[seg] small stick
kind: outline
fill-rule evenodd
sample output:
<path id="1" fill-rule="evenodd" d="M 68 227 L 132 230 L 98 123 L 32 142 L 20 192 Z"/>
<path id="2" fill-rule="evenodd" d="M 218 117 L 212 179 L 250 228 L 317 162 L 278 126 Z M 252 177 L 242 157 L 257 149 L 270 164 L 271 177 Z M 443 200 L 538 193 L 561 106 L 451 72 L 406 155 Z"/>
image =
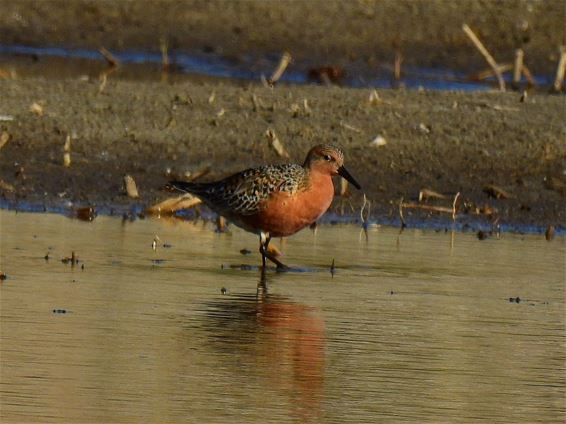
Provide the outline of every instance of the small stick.
<path id="1" fill-rule="evenodd" d="M 110 67 L 115 67 L 119 65 L 120 61 L 109 51 L 105 48 L 100 46 L 99 50 L 100 54 L 106 59 Z"/>
<path id="2" fill-rule="evenodd" d="M 335 259 L 333 257 L 332 262 L 332 263 L 330 267 L 330 272 L 333 279 L 333 277 L 336 271 L 335 263 Z"/>
<path id="3" fill-rule="evenodd" d="M 160 47 L 162 58 L 162 71 L 167 72 L 169 71 L 170 67 L 170 63 L 168 53 L 168 45 L 167 41 L 165 37 L 162 37 L 160 41 Z"/>
<path id="4" fill-rule="evenodd" d="M 420 190 L 419 195 L 418 201 L 421 202 L 424 200 L 431 198 L 438 199 L 442 199 L 446 198 L 446 196 L 440 193 L 434 191 L 434 190 L 424 188 Z"/>
<path id="5" fill-rule="evenodd" d="M 492 68 L 488 68 L 488 69 L 475 73 L 469 76 L 469 79 L 476 81 L 481 81 L 490 77 L 494 76 L 495 74 Z M 514 65 L 512 64 L 500 64 L 502 65 L 498 65 L 498 70 L 502 73 L 508 72 L 509 71 L 513 69 Z"/>
<path id="6" fill-rule="evenodd" d="M 566 71 L 566 47 L 562 46 L 560 49 L 560 57 L 557 68 L 556 77 L 554 82 L 553 87 L 556 92 L 560 92 L 562 90 L 562 86 L 564 79 Z"/>
<path id="7" fill-rule="evenodd" d="M 99 76 L 100 82 L 101 80 L 99 87 L 99 93 L 101 93 L 105 89 L 108 77 L 118 68 L 116 67 L 111 67 L 101 72 Z"/>
<path id="8" fill-rule="evenodd" d="M 517 87 L 519 84 L 521 79 L 523 64 L 524 53 L 522 49 L 518 48 L 515 52 L 515 58 L 513 76 L 513 82 Z"/>
<path id="9" fill-rule="evenodd" d="M 362 133 L 364 132 L 360 129 L 356 127 L 350 125 L 342 121 L 340 121 L 339 125 L 344 128 L 357 133 Z"/>
<path id="10" fill-rule="evenodd" d="M 340 196 L 343 197 L 347 195 L 349 185 L 348 181 L 343 178 L 341 178 L 340 181 Z"/>
<path id="11" fill-rule="evenodd" d="M 505 83 L 501 73 L 498 68 L 497 63 L 479 39 L 467 24 L 463 24 L 462 27 L 463 30 L 473 43 L 493 70 L 498 80 L 499 86 L 500 91 L 505 91 Z"/>
<path id="12" fill-rule="evenodd" d="M 277 67 L 270 78 L 266 82 L 271 86 L 273 86 L 281 77 L 292 59 L 290 53 L 285 51 L 282 56 Z"/>
<path id="13" fill-rule="evenodd" d="M 454 198 L 452 210 L 452 218 L 454 222 L 456 218 L 456 210 L 457 200 L 458 200 L 460 196 L 460 192 L 458 192 L 455 196 Z"/>
<path id="14" fill-rule="evenodd" d="M 285 158 L 289 159 L 290 157 L 288 153 L 281 142 L 278 138 L 275 133 L 272 129 L 268 129 L 265 134 L 269 141 L 271 146 L 272 146 L 279 156 Z"/>
<path id="15" fill-rule="evenodd" d="M 402 196 L 399 202 L 399 212 L 401 223 L 401 229 L 405 228 L 406 227 L 406 223 L 404 219 L 403 212 L 404 202 L 403 204 L 404 198 Z"/>
<path id="16" fill-rule="evenodd" d="M 371 203 L 367 198 L 365 192 L 364 194 L 364 201 L 362 206 L 360 210 L 360 218 L 364 227 L 368 222 L 368 221 L 371 211 Z M 366 204 L 368 209 L 367 214 L 366 213 L 364 217 L 364 213 L 366 206 Z"/>
<path id="17" fill-rule="evenodd" d="M 9 133 L 6 131 L 2 131 L 0 134 L 0 149 L 1 149 L 7 144 L 10 139 L 11 138 Z"/>
<path id="18" fill-rule="evenodd" d="M 401 77 L 401 67 L 403 59 L 403 55 L 398 51 L 397 50 L 395 54 L 394 67 L 394 77 L 395 81 L 400 81 Z"/>
<path id="19" fill-rule="evenodd" d="M 378 104 L 382 102 L 382 101 L 376 89 L 373 89 L 370 93 L 368 101 L 370 105 Z"/>
<path id="20" fill-rule="evenodd" d="M 530 86 L 536 86 L 536 82 L 533 75 L 532 74 L 528 68 L 523 64 L 522 67 L 522 73 L 525 78 L 526 78 L 529 85 Z"/>
<path id="21" fill-rule="evenodd" d="M 174 198 L 169 198 L 163 201 L 148 208 L 145 212 L 152 215 L 171 215 L 178 210 L 192 208 L 202 203 L 201 199 L 200 199 L 189 194 L 187 194 Z"/>
<path id="22" fill-rule="evenodd" d="M 416 209 L 420 209 L 432 211 L 452 214 L 453 212 L 453 208 L 445 207 L 441 206 L 437 206 L 425 204 L 409 203 L 403 203 L 401 206 L 404 208 Z"/>
<path id="23" fill-rule="evenodd" d="M 70 167 L 71 163 L 71 154 L 70 156 L 71 148 L 71 139 L 70 135 L 67 135 L 66 140 L 64 146 L 64 152 L 63 161 L 64 167 Z"/>
<path id="24" fill-rule="evenodd" d="M 125 175 L 124 178 L 124 182 L 126 190 L 128 197 L 133 198 L 137 198 L 140 196 L 139 195 L 136 184 L 133 178 L 129 175 Z"/>
<path id="25" fill-rule="evenodd" d="M 221 233 L 226 232 L 227 224 L 226 220 L 223 216 L 219 215 L 218 214 L 216 221 L 216 232 L 217 232 Z"/>
<path id="26" fill-rule="evenodd" d="M 252 94 L 251 97 L 252 102 L 253 106 L 253 111 L 256 112 L 259 110 L 261 105 L 259 100 L 256 95 L 257 94 Z"/>

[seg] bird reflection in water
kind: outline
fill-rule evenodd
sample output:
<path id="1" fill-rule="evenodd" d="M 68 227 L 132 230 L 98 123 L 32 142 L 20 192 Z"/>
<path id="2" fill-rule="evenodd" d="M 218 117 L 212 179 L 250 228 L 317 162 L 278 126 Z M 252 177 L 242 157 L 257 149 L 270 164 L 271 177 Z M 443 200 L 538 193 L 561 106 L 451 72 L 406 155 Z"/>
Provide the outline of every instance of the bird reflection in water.
<path id="1" fill-rule="evenodd" d="M 317 308 L 295 302 L 284 296 L 269 293 L 265 272 L 261 272 L 261 276 L 255 295 L 242 295 L 232 294 L 209 304 L 207 309 L 208 325 L 212 326 L 209 333 L 215 349 L 224 351 L 231 360 L 236 361 L 245 372 L 250 372 L 246 364 L 251 366 L 253 375 L 258 375 L 262 385 L 269 389 L 288 395 L 292 414 L 298 422 L 316 422 L 320 420 L 321 398 L 324 380 L 325 354 L 325 331 L 324 320 Z"/>

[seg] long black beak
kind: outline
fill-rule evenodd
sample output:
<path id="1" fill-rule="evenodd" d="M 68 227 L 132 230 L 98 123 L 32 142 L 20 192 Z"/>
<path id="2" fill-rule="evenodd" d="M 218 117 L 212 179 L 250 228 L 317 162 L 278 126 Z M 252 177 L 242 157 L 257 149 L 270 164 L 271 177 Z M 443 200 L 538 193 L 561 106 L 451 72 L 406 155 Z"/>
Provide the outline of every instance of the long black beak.
<path id="1" fill-rule="evenodd" d="M 348 181 L 355 187 L 359 190 L 362 189 L 360 185 L 352 176 L 346 169 L 343 165 L 338 170 L 338 174 L 344 178 Z"/>

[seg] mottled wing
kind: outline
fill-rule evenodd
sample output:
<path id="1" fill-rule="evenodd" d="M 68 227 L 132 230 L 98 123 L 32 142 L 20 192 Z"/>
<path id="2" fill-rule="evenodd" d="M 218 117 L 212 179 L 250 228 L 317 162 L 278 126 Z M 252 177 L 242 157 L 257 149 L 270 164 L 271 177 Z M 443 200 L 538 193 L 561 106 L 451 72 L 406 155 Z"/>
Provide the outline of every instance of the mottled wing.
<path id="1" fill-rule="evenodd" d="M 270 165 L 246 170 L 220 181 L 212 183 L 193 184 L 182 189 L 196 195 L 219 213 L 250 215 L 259 211 L 264 201 L 277 192 L 286 192 L 293 193 L 303 189 L 307 181 L 305 170 L 302 166 L 294 164 Z"/>

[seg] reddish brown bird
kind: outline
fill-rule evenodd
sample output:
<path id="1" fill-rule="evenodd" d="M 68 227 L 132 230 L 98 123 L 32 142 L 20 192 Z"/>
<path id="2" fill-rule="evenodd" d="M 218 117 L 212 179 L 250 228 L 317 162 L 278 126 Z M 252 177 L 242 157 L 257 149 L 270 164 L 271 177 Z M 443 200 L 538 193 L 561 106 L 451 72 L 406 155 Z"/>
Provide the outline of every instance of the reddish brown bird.
<path id="1" fill-rule="evenodd" d="M 358 189 L 362 188 L 344 167 L 344 156 L 341 149 L 333 145 L 321 144 L 313 147 L 308 153 L 303 165 L 295 164 L 267 165 L 242 171 L 219 181 L 207 183 L 194 183 L 178 181 L 173 181 L 169 184 L 178 190 L 196 195 L 213 210 L 245 230 L 259 235 L 263 267 L 265 268 L 266 258 L 272 261 L 279 269 L 287 267 L 268 252 L 267 248 L 272 237 L 283 237 L 292 235 L 315 222 L 327 211 L 334 197 L 333 175 L 341 175 Z"/>

